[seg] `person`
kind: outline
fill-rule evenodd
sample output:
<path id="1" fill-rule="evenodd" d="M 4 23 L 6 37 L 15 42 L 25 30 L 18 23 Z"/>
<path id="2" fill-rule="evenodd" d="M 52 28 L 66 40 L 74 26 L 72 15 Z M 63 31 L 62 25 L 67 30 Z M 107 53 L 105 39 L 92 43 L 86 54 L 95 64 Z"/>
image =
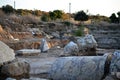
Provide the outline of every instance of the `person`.
<path id="1" fill-rule="evenodd" d="M 40 48 L 41 52 L 45 53 L 46 52 L 49 50 L 49 47 L 45 38 L 42 38 L 41 41 Z"/>

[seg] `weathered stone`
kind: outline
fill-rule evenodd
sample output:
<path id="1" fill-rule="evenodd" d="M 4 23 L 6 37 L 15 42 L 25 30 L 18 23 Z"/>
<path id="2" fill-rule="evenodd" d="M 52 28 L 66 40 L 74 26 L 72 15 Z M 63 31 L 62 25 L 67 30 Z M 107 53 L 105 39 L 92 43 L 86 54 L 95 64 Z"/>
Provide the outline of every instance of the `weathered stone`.
<path id="1" fill-rule="evenodd" d="M 91 56 L 96 55 L 97 42 L 96 41 L 93 36 L 88 34 L 89 35 L 87 35 L 84 37 L 80 37 L 77 39 L 77 43 L 79 48 L 79 54 L 77 55 L 93 55 Z"/>
<path id="2" fill-rule="evenodd" d="M 68 56 L 77 55 L 79 51 L 77 44 L 72 41 L 68 43 L 64 48 L 64 53 L 60 54 L 60 56 Z"/>
<path id="3" fill-rule="evenodd" d="M 42 38 L 41 42 L 40 47 L 41 52 L 47 52 L 49 48 L 48 44 L 45 38 Z"/>
<path id="4" fill-rule="evenodd" d="M 115 76 L 117 79 L 120 79 L 120 50 L 116 50 L 112 55 L 112 58 L 110 66 L 110 71 L 111 75 Z"/>
<path id="5" fill-rule="evenodd" d="M 81 37 L 77 40 L 77 44 L 78 44 L 80 50 L 82 50 L 88 48 L 96 48 L 97 47 L 97 43 L 93 36 L 88 34 L 89 35 L 84 36 L 86 37 Z"/>
<path id="6" fill-rule="evenodd" d="M 53 65 L 52 66 L 49 73 L 50 79 L 57 80 L 101 80 L 104 74 L 104 70 L 106 58 L 106 56 L 83 56 L 81 57 L 64 57 L 57 59 Z"/>
<path id="7" fill-rule="evenodd" d="M 23 80 L 47 80 L 49 79 L 37 78 L 32 78 L 28 79 L 20 79 Z"/>
<path id="8" fill-rule="evenodd" d="M 112 77 L 114 76 L 109 75 L 105 77 L 106 78 L 102 80 L 117 80 Z"/>
<path id="9" fill-rule="evenodd" d="M 7 77 L 7 76 L 10 77 L 29 77 L 30 66 L 28 62 L 26 60 L 20 59 L 16 59 L 16 60 L 12 62 L 2 66 L 1 70 L 1 74 Z"/>
<path id="10" fill-rule="evenodd" d="M 39 55 L 41 51 L 39 50 L 41 49 L 22 49 L 17 51 L 16 50 L 16 55 L 26 56 L 30 56 Z"/>
<path id="11" fill-rule="evenodd" d="M 17 80 L 13 78 L 6 78 L 8 79 L 4 79 L 7 80 Z"/>
<path id="12" fill-rule="evenodd" d="M 0 64 L 1 66 L 4 62 L 8 62 L 11 61 L 15 59 L 15 54 L 13 50 L 8 46 L 4 43 L 0 41 Z"/>

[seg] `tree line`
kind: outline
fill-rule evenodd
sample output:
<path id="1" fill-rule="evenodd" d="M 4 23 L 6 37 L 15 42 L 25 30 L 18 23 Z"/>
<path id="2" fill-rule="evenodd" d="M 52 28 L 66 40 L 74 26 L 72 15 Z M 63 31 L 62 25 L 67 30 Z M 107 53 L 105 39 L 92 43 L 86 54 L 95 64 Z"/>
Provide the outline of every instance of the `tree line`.
<path id="1" fill-rule="evenodd" d="M 74 18 L 74 20 L 79 21 L 87 21 L 89 19 L 100 20 L 104 21 L 108 21 L 112 23 L 119 23 L 120 21 L 120 12 L 117 13 L 118 17 L 114 14 L 116 13 L 111 14 L 111 16 L 109 17 L 97 15 L 89 15 L 82 10 L 83 11 L 78 11 L 78 12 L 71 14 L 63 12 L 65 11 L 60 10 L 56 10 L 47 12 L 39 10 L 34 10 L 20 9 L 15 9 L 11 6 L 9 5 L 5 5 L 7 6 L 2 6 L 1 10 L 7 14 L 14 13 L 20 15 L 26 15 L 31 14 L 37 16 L 41 16 L 41 20 L 44 21 L 54 21 L 58 19 L 63 20 L 69 20 L 70 18 Z"/>
<path id="2" fill-rule="evenodd" d="M 120 23 L 120 12 L 117 12 L 118 18 L 114 12 L 110 17 L 111 22 L 114 23 Z"/>

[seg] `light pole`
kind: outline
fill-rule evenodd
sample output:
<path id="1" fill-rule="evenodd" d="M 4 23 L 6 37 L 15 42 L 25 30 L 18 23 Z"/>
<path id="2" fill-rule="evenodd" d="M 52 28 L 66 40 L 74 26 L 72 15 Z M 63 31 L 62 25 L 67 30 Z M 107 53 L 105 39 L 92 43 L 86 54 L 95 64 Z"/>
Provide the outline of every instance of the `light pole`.
<path id="1" fill-rule="evenodd" d="M 14 10 L 15 8 L 15 0 L 14 2 Z"/>
<path id="2" fill-rule="evenodd" d="M 69 3 L 69 20 L 70 24 L 69 26 L 71 29 L 71 3 Z"/>
<path id="3" fill-rule="evenodd" d="M 15 15 L 15 10 L 16 4 L 14 0 L 14 2 L 14 13 Z"/>
<path id="4" fill-rule="evenodd" d="M 69 3 L 69 21 L 71 16 L 71 14 L 70 16 L 71 12 L 71 3 Z"/>

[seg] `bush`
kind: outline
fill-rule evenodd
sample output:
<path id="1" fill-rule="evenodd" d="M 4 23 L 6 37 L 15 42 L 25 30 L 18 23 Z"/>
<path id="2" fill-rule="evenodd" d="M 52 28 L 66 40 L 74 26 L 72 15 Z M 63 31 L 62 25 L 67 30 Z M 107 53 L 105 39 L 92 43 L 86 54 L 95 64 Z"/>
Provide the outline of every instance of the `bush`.
<path id="1" fill-rule="evenodd" d="M 78 28 L 79 29 L 75 31 L 74 35 L 77 36 L 83 36 L 84 32 L 83 33 L 84 27 L 85 26 L 81 26 Z"/>
<path id="2" fill-rule="evenodd" d="M 67 26 L 70 26 L 72 24 L 68 21 L 64 21 L 63 24 Z"/>
<path id="3" fill-rule="evenodd" d="M 49 16 L 47 15 L 43 15 L 41 18 L 41 20 L 46 22 L 49 21 Z"/>

